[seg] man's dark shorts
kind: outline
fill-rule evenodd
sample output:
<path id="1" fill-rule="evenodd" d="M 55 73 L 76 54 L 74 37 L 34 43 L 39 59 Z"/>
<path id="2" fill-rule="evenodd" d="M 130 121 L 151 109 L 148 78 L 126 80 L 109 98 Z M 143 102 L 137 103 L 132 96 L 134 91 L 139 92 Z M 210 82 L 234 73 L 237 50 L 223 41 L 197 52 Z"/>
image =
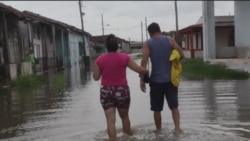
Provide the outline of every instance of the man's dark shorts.
<path id="1" fill-rule="evenodd" d="M 149 84 L 150 88 L 150 96 L 151 110 L 157 112 L 159 112 L 163 110 L 164 100 L 164 96 L 165 96 L 170 110 L 177 108 L 178 108 L 178 87 L 172 86 L 174 85 L 171 82 L 161 83 L 152 82 L 152 80 Z"/>
<path id="2" fill-rule="evenodd" d="M 130 91 L 128 86 L 102 86 L 100 89 L 100 101 L 104 110 L 107 110 L 108 108 L 115 107 L 125 109 L 129 109 L 130 103 Z"/>

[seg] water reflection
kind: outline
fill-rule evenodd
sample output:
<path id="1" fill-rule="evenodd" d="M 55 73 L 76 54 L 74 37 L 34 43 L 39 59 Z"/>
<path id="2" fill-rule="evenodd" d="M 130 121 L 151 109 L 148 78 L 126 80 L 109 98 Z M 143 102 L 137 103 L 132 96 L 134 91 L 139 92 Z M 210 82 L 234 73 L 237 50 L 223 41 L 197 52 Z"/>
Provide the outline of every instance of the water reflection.
<path id="1" fill-rule="evenodd" d="M 41 141 L 107 141 L 106 124 L 103 111 L 99 101 L 99 93 L 100 81 L 93 81 L 90 68 L 86 68 L 76 65 L 69 69 L 65 69 L 64 73 L 66 77 L 66 88 L 64 92 L 57 91 L 51 82 L 37 89 L 31 89 L 22 91 L 13 89 L 0 89 L 0 140 L 5 141 L 9 140 L 16 141 L 26 141 L 30 140 Z M 128 78 L 131 94 L 131 104 L 130 115 L 132 127 L 134 135 L 129 137 L 122 134 L 121 121 L 117 118 L 117 126 L 118 136 L 120 140 L 133 141 L 163 141 L 168 140 L 189 141 L 197 140 L 226 141 L 235 140 L 240 141 L 247 140 L 250 136 L 250 97 L 249 93 L 250 87 L 250 80 L 202 80 L 192 81 L 183 79 L 180 84 L 179 91 L 181 122 L 184 132 L 181 136 L 177 137 L 172 133 L 173 125 L 171 115 L 166 105 L 163 111 L 163 129 L 161 133 L 155 132 L 152 113 L 149 104 L 149 89 L 146 93 L 142 93 L 139 88 L 139 79 L 137 74 L 128 69 Z M 53 79 L 53 74 L 47 74 L 48 79 Z"/>
<path id="2" fill-rule="evenodd" d="M 250 134 L 249 126 L 250 127 L 249 121 L 250 115 L 249 110 L 245 111 L 242 109 L 249 109 L 250 105 L 249 101 L 250 99 L 249 94 L 246 92 L 249 91 L 250 84 L 250 80 L 221 80 L 219 81 L 206 80 L 202 81 L 192 81 L 191 88 L 189 83 L 182 82 L 183 85 L 179 88 L 184 91 L 180 92 L 185 96 L 179 96 L 182 101 L 181 106 L 186 108 L 181 108 L 182 114 L 184 117 L 183 119 L 186 123 L 191 122 L 193 125 L 192 117 L 193 119 L 195 114 L 195 120 L 196 124 L 200 125 L 205 124 L 205 127 L 213 130 L 213 132 L 220 132 L 223 134 L 230 133 L 228 134 L 249 138 Z M 190 114 L 190 117 L 186 117 L 186 116 Z M 238 118 L 241 116 L 243 118 Z"/>
<path id="3" fill-rule="evenodd" d="M 77 63 L 76 64 L 70 67 L 65 69 L 64 73 L 66 77 L 67 82 L 66 85 L 69 88 L 73 89 L 74 87 L 78 87 L 80 85 L 84 86 L 85 84 L 86 83 L 90 81 L 91 79 L 91 73 L 90 66 L 86 67 L 84 67 L 84 66 Z"/>

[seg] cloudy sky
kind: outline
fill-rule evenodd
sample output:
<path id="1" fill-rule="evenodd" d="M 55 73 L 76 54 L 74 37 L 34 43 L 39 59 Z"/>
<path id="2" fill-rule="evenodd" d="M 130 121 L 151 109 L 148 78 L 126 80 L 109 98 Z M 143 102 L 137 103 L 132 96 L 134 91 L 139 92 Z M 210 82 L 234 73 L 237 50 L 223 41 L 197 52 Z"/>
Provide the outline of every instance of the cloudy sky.
<path id="1" fill-rule="evenodd" d="M 176 29 L 175 14 L 175 5 L 174 1 L 82 1 L 82 9 L 85 14 L 83 17 L 84 23 L 84 29 L 92 35 L 102 35 L 102 14 L 103 16 L 104 34 L 108 34 L 112 33 L 124 39 L 128 40 L 141 41 L 142 37 L 141 32 L 141 22 L 143 25 L 143 38 L 145 41 L 146 35 L 145 19 L 147 19 L 147 26 L 152 22 L 159 22 L 162 31 L 170 31 Z M 21 11 L 27 10 L 41 15 L 47 17 L 63 22 L 81 29 L 81 22 L 79 9 L 79 5 L 78 1 L 0 1 L 0 2 L 10 6 Z M 177 1 L 178 17 L 178 26 L 180 30 L 185 27 L 196 23 L 202 14 L 202 1 Z M 234 15 L 234 1 L 215 1 L 215 16 L 230 15 Z"/>

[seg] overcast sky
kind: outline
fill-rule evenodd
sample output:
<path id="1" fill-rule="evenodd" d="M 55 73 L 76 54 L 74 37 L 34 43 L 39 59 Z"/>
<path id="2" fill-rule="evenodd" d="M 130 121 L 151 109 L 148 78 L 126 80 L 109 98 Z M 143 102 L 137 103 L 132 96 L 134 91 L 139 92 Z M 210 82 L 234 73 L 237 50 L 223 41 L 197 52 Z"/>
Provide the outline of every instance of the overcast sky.
<path id="1" fill-rule="evenodd" d="M 174 1 L 82 1 L 82 9 L 85 14 L 83 17 L 84 23 L 84 30 L 94 36 L 97 35 L 102 35 L 102 20 L 101 15 L 103 15 L 104 29 L 104 34 L 108 34 L 112 33 L 121 38 L 128 40 L 141 41 L 142 37 L 141 32 L 141 21 L 143 24 L 143 39 L 145 40 L 146 36 L 145 17 L 147 18 L 147 25 L 153 22 L 158 22 L 161 27 L 161 31 L 167 31 L 176 30 L 175 13 L 175 6 Z M 78 1 L 0 1 L 0 2 L 10 6 L 21 11 L 27 10 L 41 15 L 50 18 L 63 22 L 81 29 L 81 21 L 80 16 L 79 5 Z M 202 14 L 202 1 L 177 1 L 178 13 L 178 26 L 180 30 L 185 27 L 196 23 Z M 234 15 L 234 1 L 215 1 L 215 16 Z"/>

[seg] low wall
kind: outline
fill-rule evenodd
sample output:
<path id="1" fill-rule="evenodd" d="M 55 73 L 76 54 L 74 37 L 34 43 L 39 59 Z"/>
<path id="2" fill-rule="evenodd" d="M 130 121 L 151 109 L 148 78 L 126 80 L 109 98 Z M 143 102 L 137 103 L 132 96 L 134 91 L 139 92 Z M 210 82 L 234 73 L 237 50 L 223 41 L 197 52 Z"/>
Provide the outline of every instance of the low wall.
<path id="1" fill-rule="evenodd" d="M 223 65 L 227 66 L 227 68 L 236 70 L 240 70 L 242 71 L 249 72 L 250 74 L 250 59 L 212 59 L 208 61 L 213 64 L 225 64 Z"/>
<path id="2" fill-rule="evenodd" d="M 193 50 L 193 57 L 196 58 L 203 58 L 203 50 Z M 184 56 L 186 58 L 192 58 L 192 51 L 190 50 L 183 50 Z"/>
<path id="3" fill-rule="evenodd" d="M 203 58 L 203 50 L 196 50 L 194 53 L 194 57 L 197 58 Z"/>
<path id="4" fill-rule="evenodd" d="M 236 49 L 236 53 L 238 58 L 250 58 L 250 47 L 235 47 Z"/>
<path id="5" fill-rule="evenodd" d="M 246 47 L 220 47 L 216 48 L 216 58 L 250 58 L 250 48 Z"/>
<path id="6" fill-rule="evenodd" d="M 237 58 L 236 48 L 234 47 L 217 47 L 216 50 L 216 58 Z"/>
<path id="7" fill-rule="evenodd" d="M 9 64 L 10 78 L 12 80 L 16 79 L 17 77 L 17 64 Z"/>
<path id="8" fill-rule="evenodd" d="M 187 58 L 191 58 L 191 51 L 189 50 L 183 50 L 184 57 Z"/>
<path id="9" fill-rule="evenodd" d="M 22 62 L 21 67 L 21 74 L 24 75 L 29 75 L 33 74 L 32 63 L 30 62 Z"/>

